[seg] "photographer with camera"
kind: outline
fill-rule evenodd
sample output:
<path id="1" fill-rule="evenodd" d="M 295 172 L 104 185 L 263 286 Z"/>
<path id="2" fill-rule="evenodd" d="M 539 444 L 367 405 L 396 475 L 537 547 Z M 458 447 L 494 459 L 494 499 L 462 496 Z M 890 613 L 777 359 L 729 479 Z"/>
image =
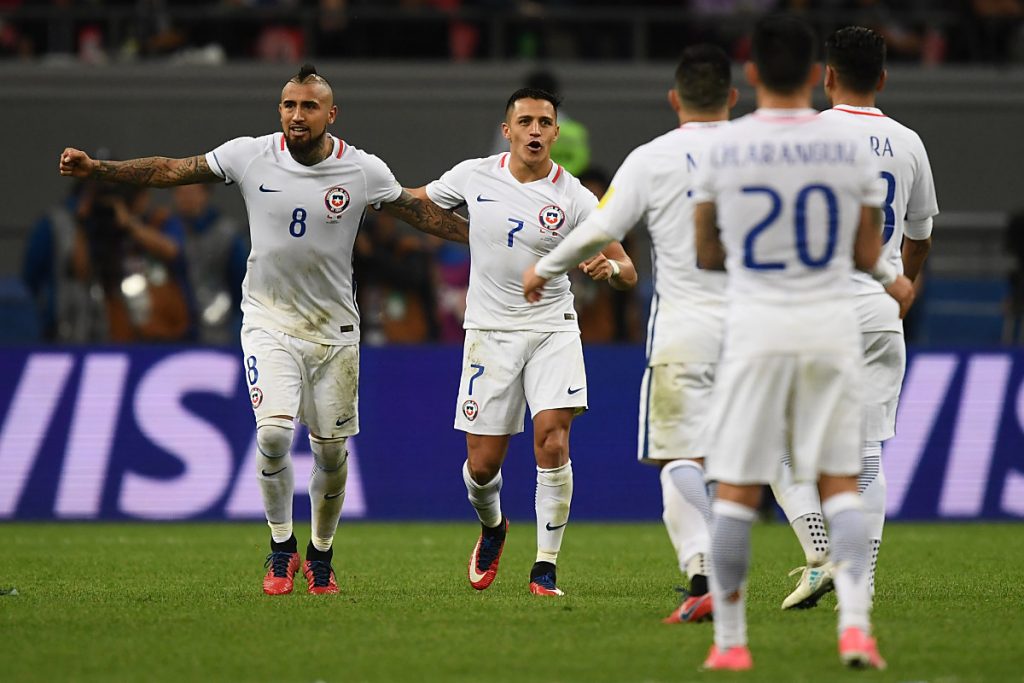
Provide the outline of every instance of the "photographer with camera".
<path id="1" fill-rule="evenodd" d="M 95 281 L 102 288 L 107 317 L 109 341 L 122 343 L 135 341 L 170 342 L 185 340 L 191 327 L 186 299 L 182 290 L 184 236 L 157 228 L 167 213 L 163 211 L 147 212 L 149 196 L 145 188 L 96 183 L 85 187 L 78 211 L 79 229 L 72 261 L 74 270 Z"/>

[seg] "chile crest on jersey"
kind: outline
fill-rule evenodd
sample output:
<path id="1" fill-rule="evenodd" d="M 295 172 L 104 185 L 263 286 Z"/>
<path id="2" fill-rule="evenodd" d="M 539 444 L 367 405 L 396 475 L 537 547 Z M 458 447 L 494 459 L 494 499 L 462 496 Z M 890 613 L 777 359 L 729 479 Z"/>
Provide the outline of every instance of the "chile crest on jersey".
<path id="1" fill-rule="evenodd" d="M 327 218 L 327 222 L 336 222 L 340 219 L 341 215 L 350 204 L 350 196 L 346 189 L 339 186 L 329 188 L 324 199 L 326 208 L 330 212 Z"/>
<path id="2" fill-rule="evenodd" d="M 538 216 L 541 228 L 541 232 L 556 232 L 565 224 L 565 212 L 557 205 L 552 204 L 544 207 L 540 212 Z"/>

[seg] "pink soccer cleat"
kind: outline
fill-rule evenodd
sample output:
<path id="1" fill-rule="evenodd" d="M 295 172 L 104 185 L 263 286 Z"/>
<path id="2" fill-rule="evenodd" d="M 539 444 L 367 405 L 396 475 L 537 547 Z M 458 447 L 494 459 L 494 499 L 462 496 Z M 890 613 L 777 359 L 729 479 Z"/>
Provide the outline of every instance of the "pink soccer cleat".
<path id="1" fill-rule="evenodd" d="M 265 564 L 268 570 L 263 580 L 263 592 L 268 595 L 279 595 L 291 593 L 294 585 L 294 576 L 299 567 L 300 557 L 298 553 L 278 552 L 271 552 L 267 557 Z"/>
<path id="2" fill-rule="evenodd" d="M 846 665 L 852 668 L 871 668 L 884 671 L 887 665 L 885 661 L 878 652 L 875 639 L 867 635 L 862 629 L 855 627 L 847 627 L 839 638 L 839 650 L 841 661 Z"/>
<path id="3" fill-rule="evenodd" d="M 708 655 L 702 666 L 702 670 L 746 671 L 751 669 L 753 665 L 751 653 L 746 646 L 733 646 L 724 651 L 719 650 L 716 645 L 712 645 Z"/>

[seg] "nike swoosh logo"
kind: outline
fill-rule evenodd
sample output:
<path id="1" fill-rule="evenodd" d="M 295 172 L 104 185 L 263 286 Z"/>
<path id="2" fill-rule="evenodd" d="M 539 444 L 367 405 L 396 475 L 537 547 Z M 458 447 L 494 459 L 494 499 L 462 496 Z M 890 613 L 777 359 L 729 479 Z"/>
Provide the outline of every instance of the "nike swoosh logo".
<path id="1" fill-rule="evenodd" d="M 329 500 L 337 498 L 345 493 L 344 489 L 336 494 L 333 495 L 329 494 L 325 494 L 324 497 L 325 500 Z"/>
<path id="2" fill-rule="evenodd" d="M 580 387 L 575 389 L 571 388 L 568 389 L 568 393 L 569 395 L 573 395 L 584 389 L 586 387 Z"/>
<path id="3" fill-rule="evenodd" d="M 263 476 L 270 477 L 268 476 L 273 476 L 287 469 L 287 466 L 276 471 L 269 473 L 268 474 L 265 470 L 261 470 Z"/>
<path id="4" fill-rule="evenodd" d="M 481 573 L 477 570 L 476 563 L 480 545 L 480 539 L 478 542 L 470 558 L 469 566 L 468 570 L 470 581 L 474 583 L 478 582 L 484 578 L 485 573 Z"/>
<path id="5" fill-rule="evenodd" d="M 553 531 L 566 526 L 568 522 L 559 525 L 553 526 L 549 522 L 545 524 L 548 531 Z"/>
<path id="6" fill-rule="evenodd" d="M 478 194 L 478 197 L 476 198 L 477 202 L 483 203 L 484 202 L 495 202 L 499 201 L 495 199 L 486 198 L 481 195 Z"/>
<path id="7" fill-rule="evenodd" d="M 263 184 L 259 185 L 259 190 L 262 192 L 280 192 L 283 190 L 265 188 Z"/>
<path id="8" fill-rule="evenodd" d="M 336 421 L 336 427 L 340 427 L 350 421 L 355 417 L 353 416 L 348 418 L 344 420 L 340 420 L 340 419 Z"/>

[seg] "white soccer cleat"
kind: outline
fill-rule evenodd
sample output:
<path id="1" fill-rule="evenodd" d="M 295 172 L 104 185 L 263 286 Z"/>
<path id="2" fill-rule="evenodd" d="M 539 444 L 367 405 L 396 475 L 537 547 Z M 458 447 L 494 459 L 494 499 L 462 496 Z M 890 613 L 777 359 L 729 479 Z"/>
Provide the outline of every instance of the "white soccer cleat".
<path id="1" fill-rule="evenodd" d="M 800 578 L 795 589 L 782 603 L 782 609 L 808 609 L 816 606 L 821 597 L 834 590 L 833 576 L 834 565 L 831 561 L 816 567 L 798 567 L 790 572 L 789 577 L 801 572 Z"/>

